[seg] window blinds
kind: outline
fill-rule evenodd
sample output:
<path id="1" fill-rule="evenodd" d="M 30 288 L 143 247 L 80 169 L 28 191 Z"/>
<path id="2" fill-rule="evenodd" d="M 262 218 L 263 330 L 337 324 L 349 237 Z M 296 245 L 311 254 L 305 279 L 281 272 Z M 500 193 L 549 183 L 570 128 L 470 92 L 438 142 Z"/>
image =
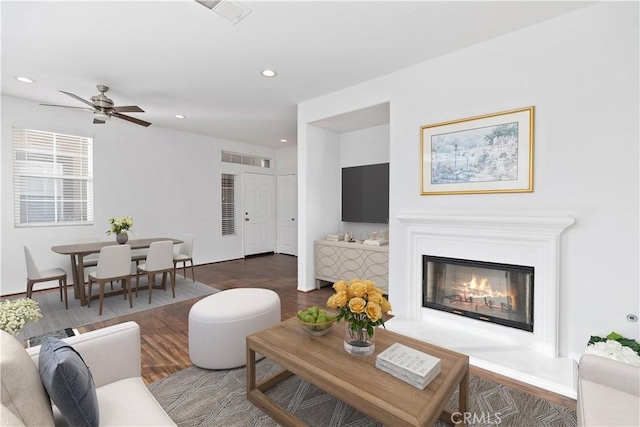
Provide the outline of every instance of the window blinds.
<path id="1" fill-rule="evenodd" d="M 93 162 L 92 139 L 88 138 L 27 129 L 13 128 L 14 208 L 14 222 L 16 226 L 26 226 L 71 223 L 89 223 L 93 221 Z"/>
<path id="2" fill-rule="evenodd" d="M 221 184 L 222 183 L 221 191 L 222 197 L 221 201 L 222 217 L 222 236 L 232 235 L 236 235 L 236 214 L 237 196 L 236 175 L 230 174 L 222 174 Z"/>

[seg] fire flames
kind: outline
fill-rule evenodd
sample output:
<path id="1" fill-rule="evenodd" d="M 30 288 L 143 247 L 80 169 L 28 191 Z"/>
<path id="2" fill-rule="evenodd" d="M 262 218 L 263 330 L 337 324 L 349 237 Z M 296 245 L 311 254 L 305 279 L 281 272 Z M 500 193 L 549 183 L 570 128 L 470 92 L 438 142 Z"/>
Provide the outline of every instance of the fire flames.
<path id="1" fill-rule="evenodd" d="M 499 290 L 494 293 L 487 277 L 479 279 L 477 276 L 473 275 L 471 279 L 467 282 L 463 282 L 461 286 L 452 286 L 457 290 L 478 297 L 483 297 L 487 296 L 494 297 L 498 297 L 503 296 Z"/>
<path id="2" fill-rule="evenodd" d="M 512 294 L 505 294 L 501 291 L 492 289 L 489 279 L 485 277 L 480 278 L 473 274 L 470 280 L 459 284 L 453 283 L 452 288 L 461 302 L 478 302 L 483 301 L 485 305 L 499 307 L 503 309 L 513 310 L 515 301 Z"/>

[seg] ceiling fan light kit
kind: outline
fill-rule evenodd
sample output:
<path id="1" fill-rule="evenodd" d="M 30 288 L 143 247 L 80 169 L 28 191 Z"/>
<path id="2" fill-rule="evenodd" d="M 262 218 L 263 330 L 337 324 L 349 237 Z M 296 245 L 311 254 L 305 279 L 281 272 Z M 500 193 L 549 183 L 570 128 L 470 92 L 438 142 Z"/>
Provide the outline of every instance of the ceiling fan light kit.
<path id="1" fill-rule="evenodd" d="M 94 124 L 103 124 L 110 119 L 109 115 L 103 112 L 99 111 L 96 111 L 92 114 L 94 114 Z"/>
<path id="2" fill-rule="evenodd" d="M 101 85 L 97 85 L 97 89 L 101 94 L 90 97 L 91 101 L 88 101 L 70 92 L 59 91 L 81 102 L 90 106 L 92 108 L 47 104 L 41 104 L 39 105 L 67 108 L 88 110 L 93 112 L 94 116 L 93 124 L 105 124 L 113 116 L 142 126 L 147 127 L 152 124 L 146 121 L 122 114 L 122 112 L 133 112 L 140 113 L 145 111 L 137 106 L 115 106 L 113 101 L 104 94 L 109 90 L 108 86 Z"/>

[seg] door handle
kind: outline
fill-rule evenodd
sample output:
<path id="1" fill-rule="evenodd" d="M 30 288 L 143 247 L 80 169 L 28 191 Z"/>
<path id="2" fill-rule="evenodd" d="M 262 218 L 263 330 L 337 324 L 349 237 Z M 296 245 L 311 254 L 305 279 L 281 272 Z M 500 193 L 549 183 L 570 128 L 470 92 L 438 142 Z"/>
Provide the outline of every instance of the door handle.
<path id="1" fill-rule="evenodd" d="M 295 221 L 295 218 L 291 218 L 291 221 Z"/>
<path id="2" fill-rule="evenodd" d="M 250 221 L 250 219 L 249 218 L 245 218 L 245 221 Z"/>

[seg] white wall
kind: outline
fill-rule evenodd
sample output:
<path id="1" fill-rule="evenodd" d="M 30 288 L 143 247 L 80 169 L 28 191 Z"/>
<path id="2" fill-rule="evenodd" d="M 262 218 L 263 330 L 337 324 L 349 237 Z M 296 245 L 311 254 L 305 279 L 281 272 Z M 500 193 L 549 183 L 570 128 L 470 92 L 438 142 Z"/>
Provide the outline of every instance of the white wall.
<path id="1" fill-rule="evenodd" d="M 385 163 L 389 162 L 389 151 L 390 147 L 389 136 L 389 125 L 383 125 L 340 134 L 340 161 L 341 167 L 349 167 L 373 164 Z"/>
<path id="2" fill-rule="evenodd" d="M 337 133 L 306 124 L 303 129 L 298 128 L 298 142 L 302 136 L 311 138 L 315 143 L 298 147 L 298 214 L 299 218 L 298 239 L 298 289 L 304 291 L 315 289 L 315 283 L 313 265 L 309 269 L 308 262 L 314 258 L 314 241 L 325 238 L 328 230 L 339 230 L 340 224 L 340 184 L 339 137 Z"/>
<path id="3" fill-rule="evenodd" d="M 390 148 L 389 133 L 389 125 L 383 125 L 340 134 L 340 168 L 385 163 L 389 163 L 389 152 Z M 387 224 L 356 223 L 350 222 L 341 222 L 340 232 L 350 232 L 354 238 L 359 239 L 368 238 L 366 234 L 370 231 L 378 232 L 389 229 Z"/>
<path id="4" fill-rule="evenodd" d="M 243 257 L 242 235 L 221 237 L 220 173 L 239 173 L 246 171 L 273 173 L 274 168 L 268 171 L 261 168 L 220 162 L 220 151 L 225 150 L 276 158 L 276 150 L 152 126 L 144 128 L 115 118 L 105 125 L 93 125 L 90 114 L 82 111 L 42 107 L 33 102 L 2 95 L 2 154 L 1 187 L 2 191 L 1 242 L 1 295 L 26 291 L 26 270 L 22 245 L 30 246 L 40 268 L 64 267 L 70 273 L 70 263 L 67 257 L 53 253 L 50 246 L 75 242 L 80 235 L 104 235 L 107 230 L 107 217 L 130 215 L 134 218 L 133 238 L 151 236 L 178 237 L 187 232 L 195 232 L 194 261 L 198 264 Z M 94 224 L 86 226 L 68 226 L 15 228 L 13 220 L 12 126 L 20 126 L 94 137 Z M 40 284 L 39 289 L 53 284 Z"/>
<path id="5" fill-rule="evenodd" d="M 276 150 L 276 170 L 278 175 L 295 174 L 297 173 L 297 146 L 290 147 L 284 148 Z"/>
<path id="6" fill-rule="evenodd" d="M 390 297 L 396 313 L 406 311 L 407 246 L 402 226 L 394 217 L 401 213 L 485 212 L 515 214 L 570 214 L 577 222 L 561 237 L 560 318 L 560 354 L 574 357 L 582 353 L 590 335 L 601 335 L 614 331 L 640 339 L 638 324 L 625 320 L 627 313 L 639 314 L 639 143 L 638 2 L 603 2 L 434 60 L 299 105 L 299 151 L 318 150 L 315 134 L 308 132 L 307 123 L 390 101 L 390 140 L 394 143 L 390 155 L 390 235 Z M 535 189 L 534 193 L 430 196 L 420 196 L 420 126 L 521 107 L 535 105 Z M 314 259 L 300 253 L 299 289 L 310 289 Z M 310 176 L 305 188 L 310 198 L 323 191 L 309 183 L 315 180 Z M 309 230 L 307 239 L 317 238 L 317 227 Z M 304 169 L 310 157 L 300 157 L 300 170 Z M 313 214 L 301 211 L 301 217 Z"/>

